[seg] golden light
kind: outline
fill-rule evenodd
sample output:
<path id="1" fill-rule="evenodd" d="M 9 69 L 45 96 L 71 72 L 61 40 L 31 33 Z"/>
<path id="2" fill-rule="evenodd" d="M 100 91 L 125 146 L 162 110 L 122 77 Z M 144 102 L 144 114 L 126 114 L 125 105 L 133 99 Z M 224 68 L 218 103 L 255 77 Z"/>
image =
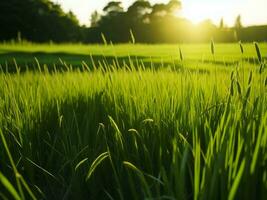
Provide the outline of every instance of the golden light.
<path id="1" fill-rule="evenodd" d="M 205 20 L 209 19 L 211 20 L 215 23 L 219 22 L 219 21 L 223 16 L 223 11 L 220 11 L 214 7 L 205 5 L 206 6 L 200 5 L 196 5 L 198 4 L 192 5 L 187 5 L 185 4 L 180 14 L 183 17 L 191 21 L 192 23 L 197 24 Z"/>

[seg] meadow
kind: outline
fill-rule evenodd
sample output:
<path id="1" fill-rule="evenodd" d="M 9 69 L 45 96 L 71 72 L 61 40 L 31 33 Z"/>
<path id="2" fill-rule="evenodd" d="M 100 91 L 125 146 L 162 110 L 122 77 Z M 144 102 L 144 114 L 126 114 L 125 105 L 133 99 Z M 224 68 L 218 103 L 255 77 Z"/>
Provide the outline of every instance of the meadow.
<path id="1" fill-rule="evenodd" d="M 267 47 L 266 43 L 230 44 L 192 44 L 170 45 L 113 44 L 98 45 L 66 44 L 62 45 L 48 44 L 8 44 L 0 44 L 0 158 L 0 198 L 5 199 L 192 199 L 265 199 L 267 194 L 267 80 L 266 63 Z"/>

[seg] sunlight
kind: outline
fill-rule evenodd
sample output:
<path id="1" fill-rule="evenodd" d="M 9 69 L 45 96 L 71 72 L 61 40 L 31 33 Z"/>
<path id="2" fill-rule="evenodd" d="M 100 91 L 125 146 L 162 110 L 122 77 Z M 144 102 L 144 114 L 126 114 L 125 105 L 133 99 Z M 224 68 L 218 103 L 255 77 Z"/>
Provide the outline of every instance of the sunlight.
<path id="1" fill-rule="evenodd" d="M 192 23 L 197 24 L 205 20 L 209 19 L 213 21 L 215 23 L 219 22 L 219 21 L 223 15 L 223 13 L 219 10 L 212 6 L 193 4 L 195 5 L 189 5 L 185 4 L 180 14 L 180 16 L 181 16 L 191 21 Z"/>

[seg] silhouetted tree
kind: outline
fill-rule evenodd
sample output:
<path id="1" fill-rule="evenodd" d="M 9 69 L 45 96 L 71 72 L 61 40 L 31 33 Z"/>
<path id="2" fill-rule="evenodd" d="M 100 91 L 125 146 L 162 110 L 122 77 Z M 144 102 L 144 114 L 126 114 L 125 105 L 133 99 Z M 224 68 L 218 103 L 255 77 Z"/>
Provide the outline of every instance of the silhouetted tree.
<path id="1" fill-rule="evenodd" d="M 169 13 L 174 14 L 178 11 L 181 10 L 182 6 L 182 5 L 181 1 L 177 0 L 170 0 L 168 4 L 167 5 L 167 9 Z"/>
<path id="2" fill-rule="evenodd" d="M 123 12 L 123 8 L 121 4 L 123 4 L 119 1 L 112 1 L 108 3 L 103 9 L 103 10 L 106 14 L 107 15 L 112 16 Z"/>
<path id="3" fill-rule="evenodd" d="M 238 15 L 235 21 L 235 28 L 238 29 L 242 28 L 241 15 Z"/>
<path id="4" fill-rule="evenodd" d="M 0 23 L 1 27 L 0 32 L 0 40 L 9 40 L 16 37 L 18 32 L 20 32 L 22 38 L 34 41 L 43 42 L 51 40 L 58 42 L 63 41 L 77 41 L 81 35 L 81 29 L 77 19 L 72 12 L 64 13 L 60 6 L 51 2 L 47 0 L 11 0 L 5 1 L 0 1 Z"/>
<path id="5" fill-rule="evenodd" d="M 224 24 L 224 20 L 225 19 L 221 18 L 219 28 L 222 29 L 223 29 L 225 25 Z"/>
<path id="6" fill-rule="evenodd" d="M 134 17 L 138 19 L 143 19 L 143 17 L 147 15 L 147 14 L 151 12 L 151 6 L 149 2 L 144 0 L 139 0 L 135 2 L 128 8 L 127 13 L 128 17 Z"/>
<path id="7" fill-rule="evenodd" d="M 131 37 L 130 32 L 134 34 L 136 42 L 154 43 L 187 42 L 208 42 L 212 36 L 216 41 L 229 42 L 238 40 L 247 41 L 252 41 L 254 38 L 260 41 L 266 40 L 266 34 L 267 26 L 246 28 L 242 27 L 241 18 L 240 14 L 236 19 L 235 26 L 232 28 L 225 27 L 223 17 L 220 22 L 219 28 L 210 22 L 212 21 L 206 21 L 196 26 L 189 21 L 176 14 L 183 8 L 180 0 L 171 0 L 167 3 L 163 3 L 151 5 L 148 0 L 136 0 L 125 12 L 120 1 L 111 1 L 104 7 L 101 15 L 96 11 L 91 14 L 91 27 L 87 28 L 83 26 L 81 27 L 75 15 L 71 12 L 65 13 L 59 5 L 51 2 L 50 0 L 0 0 L 0 41 L 14 39 L 19 42 L 25 39 L 37 42 L 47 42 L 51 40 L 57 42 L 73 42 L 80 41 L 93 43 L 102 41 L 101 34 L 105 35 L 107 42 L 129 42 Z"/>
<path id="8" fill-rule="evenodd" d="M 241 40 L 242 35 L 241 30 L 242 26 L 241 19 L 241 15 L 238 15 L 235 21 L 235 28 L 234 26 L 235 30 L 235 37 L 237 41 L 240 40 Z"/>
<path id="9" fill-rule="evenodd" d="M 91 27 L 95 27 L 98 26 L 98 23 L 101 18 L 101 15 L 96 11 L 94 11 L 91 15 L 90 21 L 91 23 Z"/>

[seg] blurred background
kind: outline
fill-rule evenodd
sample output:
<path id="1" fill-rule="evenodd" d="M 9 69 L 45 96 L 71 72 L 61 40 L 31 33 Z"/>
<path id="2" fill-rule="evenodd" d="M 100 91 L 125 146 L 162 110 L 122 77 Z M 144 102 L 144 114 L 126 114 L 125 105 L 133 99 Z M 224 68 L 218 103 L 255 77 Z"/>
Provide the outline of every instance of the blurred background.
<path id="1" fill-rule="evenodd" d="M 98 1 L 82 0 L 1 0 L 0 5 L 0 41 L 14 41 L 19 42 L 24 40 L 45 43 L 49 42 L 58 43 L 74 42 L 89 43 L 102 43 L 104 39 L 108 42 L 119 43 L 128 43 L 133 41 L 139 43 L 192 43 L 196 42 L 200 43 L 209 42 L 212 37 L 215 42 L 235 42 L 240 40 L 244 42 L 259 41 L 266 41 L 267 33 L 267 14 L 264 10 L 267 6 L 267 0 L 237 0 L 233 1 L 227 0 L 214 0 L 216 1 L 206 0 L 201 1 L 193 0 L 182 1 L 176 0 L 165 1 L 156 0 L 152 1 L 140 0 L 111 1 L 103 0 Z"/>

